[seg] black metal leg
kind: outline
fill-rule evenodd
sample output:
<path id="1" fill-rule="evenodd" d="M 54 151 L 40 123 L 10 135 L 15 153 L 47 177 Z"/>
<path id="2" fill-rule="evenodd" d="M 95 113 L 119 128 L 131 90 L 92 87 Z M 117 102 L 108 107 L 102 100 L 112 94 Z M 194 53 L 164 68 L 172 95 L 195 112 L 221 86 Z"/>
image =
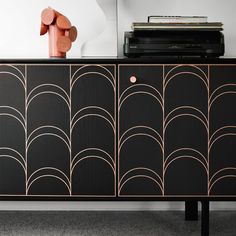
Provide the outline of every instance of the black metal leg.
<path id="1" fill-rule="evenodd" d="M 207 200 L 201 202 L 202 204 L 202 210 L 201 214 L 202 212 L 201 221 L 201 236 L 209 236 L 209 201 Z"/>
<path id="2" fill-rule="evenodd" d="M 185 220 L 188 221 L 197 221 L 198 219 L 198 202 L 196 201 L 185 201 Z"/>

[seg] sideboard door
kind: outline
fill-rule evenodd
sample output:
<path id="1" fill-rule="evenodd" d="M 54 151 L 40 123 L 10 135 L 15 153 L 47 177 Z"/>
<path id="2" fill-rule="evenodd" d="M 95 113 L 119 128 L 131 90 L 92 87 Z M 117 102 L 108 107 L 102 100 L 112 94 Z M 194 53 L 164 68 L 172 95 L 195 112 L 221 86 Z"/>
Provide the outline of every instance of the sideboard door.
<path id="1" fill-rule="evenodd" d="M 209 146 L 210 175 L 209 182 L 209 196 L 227 196 L 236 197 L 236 65 L 210 65 L 210 88 L 209 111 L 210 116 L 209 123 L 210 127 Z"/>
<path id="2" fill-rule="evenodd" d="M 208 78 L 208 65 L 119 65 L 118 118 L 118 125 L 119 129 L 118 138 L 118 177 L 119 181 L 118 186 L 118 192 L 121 197 L 137 196 L 142 197 L 165 196 L 175 197 L 182 196 L 207 196 L 208 177 L 208 95 L 209 80 Z"/>
<path id="3" fill-rule="evenodd" d="M 163 66 L 139 65 L 119 65 L 118 98 L 118 193 L 119 197 L 148 197 L 161 196 L 164 194 L 163 183 L 163 142 L 162 138 L 163 132 L 163 104 L 162 93 L 163 85 L 162 74 Z"/>
<path id="4" fill-rule="evenodd" d="M 27 65 L 26 101 L 25 101 L 27 137 L 26 140 L 26 149 L 27 183 L 26 192 L 27 196 L 70 196 L 71 192 L 70 181 L 70 98 L 70 69 L 69 65 L 51 64 L 46 64 L 42 65 L 36 64 L 34 65 Z"/>
<path id="5" fill-rule="evenodd" d="M 72 195 L 88 197 L 112 197 L 116 195 L 116 168 L 115 147 L 116 119 L 115 104 L 116 100 L 115 75 L 115 65 L 72 65 L 71 68 L 71 129 L 71 171 Z"/>
<path id="6" fill-rule="evenodd" d="M 116 106 L 115 65 L 72 65 L 71 64 L 53 64 L 0 65 L 0 196 L 69 197 L 93 197 L 101 199 L 116 196 L 116 159 L 115 155 L 116 149 Z"/>
<path id="7" fill-rule="evenodd" d="M 26 173 L 25 144 L 26 133 L 25 110 L 26 73 L 25 65 L 17 65 L 13 66 L 9 65 L 0 65 L 0 196 L 19 195 L 25 195 L 26 191 L 26 180 L 27 178 Z"/>
<path id="8" fill-rule="evenodd" d="M 208 65 L 189 65 L 165 65 L 163 73 L 164 79 L 163 97 L 164 99 L 164 141 L 164 183 L 166 196 L 207 196 L 209 167 L 208 162 L 208 112 L 209 80 Z"/>

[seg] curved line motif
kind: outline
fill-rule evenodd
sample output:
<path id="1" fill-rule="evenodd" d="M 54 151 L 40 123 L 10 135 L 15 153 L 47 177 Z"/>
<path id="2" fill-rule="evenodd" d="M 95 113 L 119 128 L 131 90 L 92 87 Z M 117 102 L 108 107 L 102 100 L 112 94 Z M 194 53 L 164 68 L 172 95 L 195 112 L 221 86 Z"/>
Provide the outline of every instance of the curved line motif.
<path id="1" fill-rule="evenodd" d="M 26 169 L 24 165 L 16 158 L 14 156 L 8 155 L 0 155 L 0 157 L 5 157 L 16 160 L 23 168 L 25 173 L 26 173 Z"/>
<path id="2" fill-rule="evenodd" d="M 212 92 L 211 96 L 209 98 L 210 102 L 211 101 L 213 96 L 216 92 L 222 88 L 227 87 L 232 87 L 230 86 L 236 87 L 236 84 L 230 84 L 232 83 L 228 84 L 225 84 L 221 86 L 220 86 Z"/>
<path id="3" fill-rule="evenodd" d="M 164 170 L 164 174 L 165 174 L 167 170 L 169 165 L 170 165 L 174 162 L 179 159 L 185 158 L 192 159 L 196 160 L 196 161 L 201 163 L 205 169 L 207 174 L 209 173 L 208 170 L 207 166 L 205 166 L 205 165 L 202 161 L 197 158 L 193 156 L 187 155 L 181 155 L 183 156 L 179 156 L 173 159 L 165 166 Z"/>
<path id="4" fill-rule="evenodd" d="M 142 86 L 152 88 L 156 93 L 157 91 L 157 93 L 160 97 L 163 105 L 163 98 L 159 91 L 154 87 L 150 85 L 146 84 L 141 84 L 141 83 L 139 84 L 135 84 L 131 86 L 130 86 L 122 92 L 122 93 L 119 98 L 119 102 L 121 101 L 122 97 L 124 94 L 125 93 L 129 90 L 135 87 L 140 87 Z M 153 95 L 155 96 L 154 93 Z"/>
<path id="5" fill-rule="evenodd" d="M 221 93 L 214 98 L 210 103 L 209 106 L 209 108 L 210 110 L 212 105 L 215 101 L 216 100 L 220 97 L 226 94 L 236 94 L 236 92 L 234 91 L 229 91 Z"/>
<path id="6" fill-rule="evenodd" d="M 113 83 L 114 81 L 113 82 L 109 79 L 110 78 L 105 75 L 101 73 L 97 72 L 87 72 L 80 75 L 81 76 L 76 77 L 72 83 L 71 87 L 71 91 L 73 89 L 74 85 L 77 81 L 77 80 L 86 75 L 89 75 L 94 74 L 99 75 L 107 79 L 112 86 L 112 87 L 115 92 L 115 87 Z"/>
<path id="7" fill-rule="evenodd" d="M 210 144 L 213 138 L 217 133 L 218 132 L 225 129 L 231 128 L 235 129 L 234 128 L 236 129 L 236 126 L 224 126 L 220 128 L 215 131 L 211 136 L 209 140 L 209 142 Z"/>
<path id="8" fill-rule="evenodd" d="M 65 173 L 60 170 L 60 169 L 52 167 L 44 167 L 39 169 L 38 169 L 32 173 L 29 177 L 27 181 L 27 183 L 29 183 L 31 178 L 33 177 L 33 175 L 43 170 L 55 170 L 55 171 L 60 173 L 65 177 L 69 184 L 70 182 L 69 178 L 65 175 Z"/>
<path id="9" fill-rule="evenodd" d="M 222 177 L 221 177 L 217 179 L 217 180 L 213 182 L 209 189 L 209 194 L 212 188 L 213 188 L 216 183 L 222 179 L 227 178 L 236 178 L 236 175 L 227 175 Z"/>
<path id="10" fill-rule="evenodd" d="M 18 155 L 19 155 L 19 156 L 22 160 L 25 165 L 26 165 L 26 162 L 22 155 L 17 151 L 14 149 L 7 147 L 0 147 L 0 150 L 8 150 L 12 151 Z"/>
<path id="11" fill-rule="evenodd" d="M 199 120 L 204 126 L 208 134 L 208 131 L 209 133 L 208 127 L 204 122 L 202 119 L 195 115 L 186 113 L 182 113 L 184 114 L 177 115 L 170 119 L 165 125 L 164 130 L 164 134 L 166 131 L 167 127 L 172 121 L 173 120 L 179 117 L 184 116 L 191 116 Z"/>
<path id="12" fill-rule="evenodd" d="M 68 143 L 70 143 L 70 140 L 67 134 L 61 129 L 55 126 L 45 125 L 46 126 L 41 126 L 37 128 L 31 132 L 27 139 L 27 143 L 28 142 L 30 138 L 33 134 L 34 133 L 39 130 L 42 129 L 46 128 L 50 128 L 58 130 L 63 134 L 64 134 L 67 139 Z"/>
<path id="13" fill-rule="evenodd" d="M 90 109 L 96 109 L 104 111 L 105 113 L 109 115 L 109 117 L 113 120 L 111 121 L 115 122 L 113 117 L 112 116 L 108 111 L 101 107 L 97 106 L 89 106 L 85 107 L 76 112 L 72 119 L 71 118 L 71 122 L 72 124 L 74 120 L 77 115 L 84 110 L 92 108 Z"/>
<path id="14" fill-rule="evenodd" d="M 21 81 L 19 82 L 23 85 L 24 91 L 25 89 L 25 83 L 24 82 L 26 81 L 22 81 L 21 78 L 13 73 L 5 71 L 0 71 L 0 74 L 9 74 L 18 79 L 18 81 Z"/>
<path id="15" fill-rule="evenodd" d="M 187 66 L 195 68 L 202 72 L 207 80 L 208 80 L 208 77 L 204 71 L 200 68 L 198 66 L 189 64 L 190 65 L 181 64 L 179 65 L 178 65 L 174 67 L 165 75 L 164 79 L 166 79 L 171 72 L 177 68 L 183 67 L 187 67 Z"/>
<path id="16" fill-rule="evenodd" d="M 182 109 L 187 109 L 196 110 L 198 112 L 204 117 L 206 124 L 208 123 L 208 119 L 207 118 L 202 111 L 194 107 L 190 106 L 182 106 L 178 107 L 174 109 L 170 112 L 169 113 L 166 117 L 164 121 L 165 124 L 167 120 L 170 115 L 176 111 Z"/>
<path id="17" fill-rule="evenodd" d="M 106 120 L 110 125 L 112 128 L 114 133 L 115 133 L 115 129 L 113 125 L 107 118 L 102 116 L 98 114 L 88 114 L 86 115 L 85 115 L 81 117 L 75 121 L 71 128 L 71 130 L 73 130 L 75 125 L 82 119 L 89 116 L 96 116 Z"/>
<path id="18" fill-rule="evenodd" d="M 177 73 L 170 77 L 169 81 L 168 79 L 163 88 L 164 92 L 165 91 L 168 85 L 171 81 L 172 80 L 173 80 L 176 76 L 184 74 L 188 74 L 193 75 L 199 78 L 204 84 L 207 90 L 208 90 L 208 85 L 204 79 L 200 76 L 195 73 L 189 72 L 181 72 Z"/>
<path id="19" fill-rule="evenodd" d="M 23 79 L 25 80 L 25 76 L 21 71 L 21 70 L 17 68 L 18 67 L 11 65 L 13 64 L 7 64 L 4 66 L 9 67 L 10 67 L 16 70 L 17 71 L 21 74 Z"/>
<path id="20" fill-rule="evenodd" d="M 124 182 L 120 187 L 118 191 L 119 195 L 124 185 L 129 181 L 136 178 L 145 178 L 150 179 L 156 183 L 160 189 L 163 195 L 164 192 L 161 185 L 153 178 L 148 176 L 142 175 L 137 175 L 133 176 L 129 178 L 125 181 Z"/>
<path id="21" fill-rule="evenodd" d="M 235 170 L 236 172 L 236 168 L 234 167 L 227 167 L 229 168 L 224 168 L 218 171 L 210 178 L 209 183 L 211 186 L 211 183 L 214 177 L 218 174 L 225 171 L 230 170 Z"/>
<path id="22" fill-rule="evenodd" d="M 134 171 L 139 170 L 144 170 L 149 171 L 155 175 L 157 176 L 157 177 L 160 181 L 163 186 L 163 180 L 161 178 L 156 172 L 149 168 L 142 167 L 139 167 L 131 169 L 124 174 L 119 181 L 119 187 L 120 185 L 120 184 L 126 175 Z"/>
<path id="23" fill-rule="evenodd" d="M 58 179 L 65 184 L 70 194 L 70 188 L 64 180 L 59 177 L 52 175 L 43 175 L 41 176 L 40 176 L 34 179 L 28 186 L 26 190 L 26 194 L 28 194 L 29 190 L 33 183 L 39 179 L 47 177 L 50 177 Z"/>
<path id="24" fill-rule="evenodd" d="M 45 83 L 47 84 L 42 84 L 38 86 L 37 86 L 32 90 L 31 91 L 28 95 L 27 98 L 28 99 L 33 92 L 38 89 L 38 88 L 47 86 L 51 87 L 55 87 L 59 89 L 59 90 L 63 92 L 63 93 L 67 98 L 69 102 L 70 100 L 70 99 L 67 93 L 64 89 L 59 86 L 55 84 Z M 49 91 L 48 89 L 47 91 Z"/>
<path id="25" fill-rule="evenodd" d="M 160 134 L 154 129 L 148 126 L 134 126 L 130 128 L 124 132 L 120 138 L 119 143 L 120 144 L 122 139 L 124 136 L 126 134 L 130 131 L 137 128 L 142 128 L 150 130 L 157 134 L 157 135 L 163 143 L 163 140 Z"/>
<path id="26" fill-rule="evenodd" d="M 9 106 L 0 106 L 0 110 L 1 108 L 5 108 L 16 111 L 18 115 L 19 113 L 20 116 L 23 120 L 25 123 L 25 119 L 23 115 L 20 111 L 13 107 Z"/>
<path id="27" fill-rule="evenodd" d="M 118 153 L 120 154 L 120 152 L 124 143 L 131 138 L 137 136 L 146 136 L 151 138 L 156 141 L 159 145 L 162 151 L 163 154 L 163 147 L 161 142 L 151 135 L 143 133 L 136 133 L 138 134 L 134 134 L 126 138 L 121 144 L 118 149 Z"/>
<path id="28" fill-rule="evenodd" d="M 179 148 L 181 149 L 177 149 L 172 152 L 169 154 L 164 162 L 164 164 L 165 166 L 167 162 L 170 157 L 175 153 L 179 151 L 188 151 L 186 150 L 191 151 L 192 151 L 198 154 L 206 161 L 206 165 L 208 165 L 207 160 L 202 153 L 195 149 L 189 148 Z"/>
<path id="29" fill-rule="evenodd" d="M 50 133 L 45 133 L 38 135 L 31 140 L 28 144 L 26 148 L 27 152 L 32 142 L 35 142 L 33 141 L 39 138 L 39 137 L 46 136 L 53 136 L 57 137 L 63 141 L 66 145 L 68 148 L 69 153 L 71 149 L 70 148 L 69 144 L 60 136 L 56 134 Z"/>
<path id="30" fill-rule="evenodd" d="M 115 80 L 114 75 L 105 67 L 101 65 L 97 64 L 96 65 L 90 64 L 86 65 L 84 65 L 75 71 L 71 78 L 73 80 L 74 77 L 77 72 L 87 67 L 91 67 L 92 66 L 101 68 L 108 72 L 111 76 L 114 82 Z"/>
<path id="31" fill-rule="evenodd" d="M 0 116 L 9 116 L 17 120 L 22 126 L 24 130 L 24 133 L 26 133 L 26 130 L 24 122 L 23 124 L 22 122 L 19 118 L 11 114 L 5 113 L 0 113 Z"/>
<path id="32" fill-rule="evenodd" d="M 66 99 L 61 95 L 55 92 L 49 91 L 43 91 L 45 92 L 41 92 L 33 96 L 28 102 L 26 106 L 26 110 L 28 110 L 28 108 L 31 102 L 37 97 L 43 94 L 53 94 L 60 97 L 64 100 L 67 105 L 67 107 L 68 107 L 70 111 L 71 107 L 70 109 L 70 105 Z"/>
<path id="33" fill-rule="evenodd" d="M 126 96 L 123 100 L 119 105 L 118 108 L 120 112 L 122 105 L 127 99 L 133 95 L 140 94 L 146 94 L 151 96 L 154 97 L 155 101 L 156 99 L 160 105 L 163 111 L 163 106 L 160 100 L 154 95 L 148 92 L 142 91 L 138 91 L 140 92 L 134 92 Z"/>
<path id="34" fill-rule="evenodd" d="M 73 166 L 74 161 L 76 158 L 78 156 L 82 153 L 88 151 L 99 151 L 107 155 L 108 157 L 112 162 L 115 167 L 115 162 L 111 156 L 110 154 L 105 151 L 101 149 L 95 148 L 88 148 L 86 149 L 85 149 L 76 154 L 72 159 L 71 165 L 72 164 Z"/>
<path id="35" fill-rule="evenodd" d="M 218 140 L 225 136 L 236 136 L 236 133 L 229 133 L 221 135 L 214 139 L 214 140 L 209 146 L 209 153 L 214 143 Z"/>
<path id="36" fill-rule="evenodd" d="M 109 164 L 109 165 L 111 168 L 113 172 L 113 173 L 115 177 L 115 172 L 114 167 L 110 164 L 112 163 L 108 162 L 105 158 L 98 156 L 93 155 L 89 156 L 86 156 L 80 159 L 73 165 L 71 170 L 71 174 L 73 173 L 74 169 L 79 163 L 80 162 L 87 159 L 93 158 L 100 159 L 104 161 L 108 164 Z"/>

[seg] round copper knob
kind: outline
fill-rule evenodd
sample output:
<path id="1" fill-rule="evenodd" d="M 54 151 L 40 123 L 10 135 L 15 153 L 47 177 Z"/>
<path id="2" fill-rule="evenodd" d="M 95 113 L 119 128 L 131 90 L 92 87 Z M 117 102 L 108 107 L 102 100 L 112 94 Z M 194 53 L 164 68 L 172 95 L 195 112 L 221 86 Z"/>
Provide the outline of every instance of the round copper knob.
<path id="1" fill-rule="evenodd" d="M 130 82 L 133 84 L 137 82 L 137 77 L 135 76 L 131 76 L 130 78 Z"/>

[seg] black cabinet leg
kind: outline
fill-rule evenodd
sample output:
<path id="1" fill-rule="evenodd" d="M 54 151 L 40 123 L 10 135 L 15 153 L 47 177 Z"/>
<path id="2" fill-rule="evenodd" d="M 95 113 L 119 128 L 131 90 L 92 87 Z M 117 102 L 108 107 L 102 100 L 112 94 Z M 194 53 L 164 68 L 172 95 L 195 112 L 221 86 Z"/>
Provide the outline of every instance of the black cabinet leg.
<path id="1" fill-rule="evenodd" d="M 207 200 L 205 201 L 200 202 L 202 203 L 201 220 L 201 236 L 209 236 L 209 201 Z"/>
<path id="2" fill-rule="evenodd" d="M 189 200 L 191 201 L 185 201 L 185 220 L 188 221 L 197 221 L 198 219 L 198 203 L 197 201 L 193 201 Z"/>

